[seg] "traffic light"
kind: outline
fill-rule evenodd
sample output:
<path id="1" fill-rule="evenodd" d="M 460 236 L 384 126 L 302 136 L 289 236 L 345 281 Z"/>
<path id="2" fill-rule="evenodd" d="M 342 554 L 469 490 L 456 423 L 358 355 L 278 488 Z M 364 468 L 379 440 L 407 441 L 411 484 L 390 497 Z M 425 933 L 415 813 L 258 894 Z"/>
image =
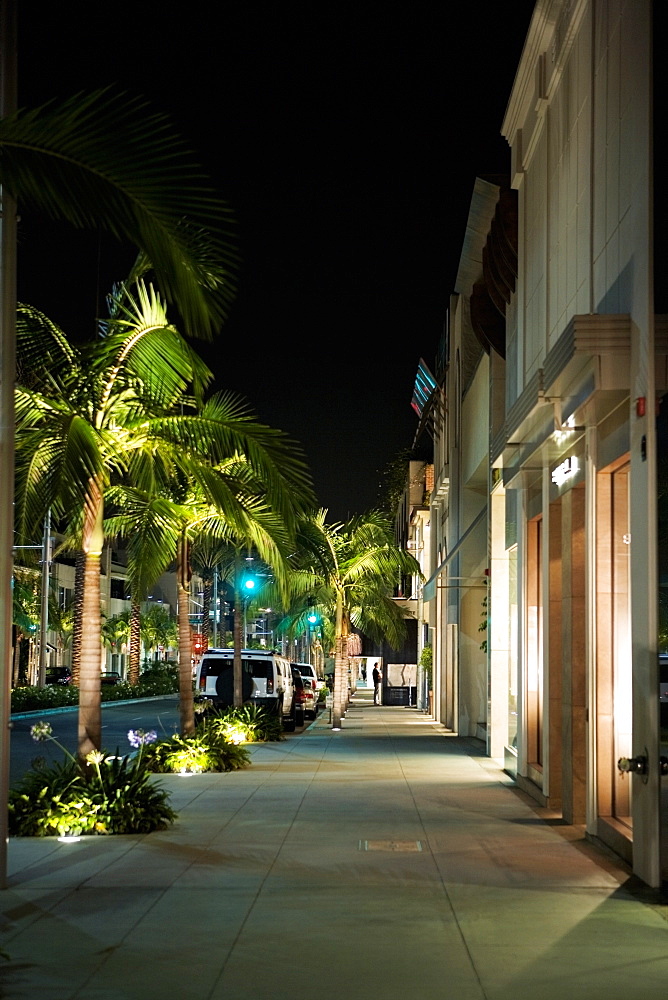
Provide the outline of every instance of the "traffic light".
<path id="1" fill-rule="evenodd" d="M 307 617 L 307 621 L 312 625 L 317 624 L 318 620 L 319 620 L 318 616 L 315 612 L 311 612 Z"/>
<path id="2" fill-rule="evenodd" d="M 243 587 L 246 592 L 251 593 L 255 590 L 256 586 L 256 580 L 252 577 L 246 577 L 243 583 Z"/>

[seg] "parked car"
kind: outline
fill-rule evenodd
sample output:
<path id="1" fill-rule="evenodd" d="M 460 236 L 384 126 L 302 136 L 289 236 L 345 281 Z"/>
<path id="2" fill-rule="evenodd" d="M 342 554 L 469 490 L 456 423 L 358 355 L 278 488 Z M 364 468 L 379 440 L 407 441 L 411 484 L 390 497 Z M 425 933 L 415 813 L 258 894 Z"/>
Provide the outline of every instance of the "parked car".
<path id="1" fill-rule="evenodd" d="M 289 661 L 274 650 L 242 650 L 242 699 L 244 704 L 257 704 L 274 710 L 281 716 L 285 731 L 294 731 L 296 725 L 295 710 L 295 693 L 292 670 Z M 210 648 L 205 651 L 197 668 L 196 681 L 196 692 L 212 701 L 214 707 L 223 708 L 233 705 L 233 649 Z"/>
<path id="2" fill-rule="evenodd" d="M 317 716 L 319 700 L 319 692 L 316 688 L 314 682 L 311 678 L 303 677 L 304 691 L 304 714 L 306 718 L 315 719 Z"/>
<path id="3" fill-rule="evenodd" d="M 305 718 L 315 719 L 317 715 L 317 708 L 319 700 L 319 693 L 318 680 L 316 676 L 315 669 L 311 664 L 292 662 L 291 667 L 299 673 L 304 683 L 304 693 L 302 697 Z M 323 679 L 320 686 L 326 686 Z"/>
<path id="4" fill-rule="evenodd" d="M 295 721 L 296 727 L 303 727 L 306 713 L 305 711 L 307 694 L 306 693 L 304 680 L 299 671 L 292 663 L 291 665 L 293 678 L 294 692 L 295 716 Z"/>
<path id="5" fill-rule="evenodd" d="M 316 691 L 319 691 L 326 686 L 324 676 L 319 676 L 314 665 L 307 663 L 294 663 L 293 665 L 297 667 L 303 677 L 308 678 L 314 683 Z"/>
<path id="6" fill-rule="evenodd" d="M 110 671 L 102 673 L 101 678 L 101 684 L 106 686 L 119 684 L 121 681 L 121 677 L 119 672 L 113 671 Z"/>
<path id="7" fill-rule="evenodd" d="M 65 666 L 47 668 L 45 680 L 47 685 L 55 684 L 66 685 L 72 682 L 72 674 L 70 668 Z"/>

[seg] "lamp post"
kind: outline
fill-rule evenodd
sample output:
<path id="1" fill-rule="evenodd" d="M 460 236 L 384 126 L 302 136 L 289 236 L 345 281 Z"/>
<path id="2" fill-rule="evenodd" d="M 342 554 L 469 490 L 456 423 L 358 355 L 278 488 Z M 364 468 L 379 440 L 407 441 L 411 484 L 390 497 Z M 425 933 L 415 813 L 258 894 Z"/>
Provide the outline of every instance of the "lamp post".
<path id="1" fill-rule="evenodd" d="M 212 642 L 214 648 L 216 648 L 218 644 L 218 622 L 219 618 L 218 597 L 218 570 L 216 566 L 213 573 L 213 619 Z"/>
<path id="2" fill-rule="evenodd" d="M 314 664 L 313 645 L 311 635 L 318 623 L 318 616 L 315 612 L 311 612 L 307 617 L 307 636 L 308 658 L 309 663 Z"/>

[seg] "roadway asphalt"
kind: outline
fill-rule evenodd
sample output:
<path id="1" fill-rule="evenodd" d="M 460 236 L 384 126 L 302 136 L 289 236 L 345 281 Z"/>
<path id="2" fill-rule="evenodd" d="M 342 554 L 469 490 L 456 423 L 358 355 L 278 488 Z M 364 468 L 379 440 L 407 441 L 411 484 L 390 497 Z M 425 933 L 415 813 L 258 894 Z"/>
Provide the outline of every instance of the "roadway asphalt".
<path id="1" fill-rule="evenodd" d="M 623 864 L 584 840 L 580 829 L 561 826 L 529 801 L 475 742 L 453 737 L 431 718 L 410 708 L 372 706 L 370 692 L 358 692 L 339 733 L 330 731 L 326 712 L 304 732 L 281 743 L 253 747 L 251 767 L 237 773 L 159 777 L 170 790 L 179 819 L 170 830 L 143 836 L 85 838 L 69 846 L 54 839 L 11 839 L 9 847 L 10 886 L 0 893 L 1 944 L 9 959 L 0 964 L 3 1000 L 163 1000 L 219 1000 L 242 997 L 252 1000 L 376 1000 L 664 1000 L 668 994 L 668 905 L 637 883 Z"/>

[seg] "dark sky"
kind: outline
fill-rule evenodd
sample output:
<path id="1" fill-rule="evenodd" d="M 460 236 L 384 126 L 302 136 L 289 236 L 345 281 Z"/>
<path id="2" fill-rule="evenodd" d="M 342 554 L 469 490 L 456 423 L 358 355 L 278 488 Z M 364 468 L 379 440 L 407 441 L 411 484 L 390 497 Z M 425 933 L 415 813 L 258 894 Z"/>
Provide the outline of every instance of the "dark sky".
<path id="1" fill-rule="evenodd" d="M 532 11 L 532 0 L 404 7 L 372 3 L 319 5 L 190 2 L 177 8 L 155 3 L 71 3 L 47 6 L 35 0 L 19 0 L 19 106 L 28 106 L 108 84 L 145 97 L 173 120 L 234 211 L 242 260 L 238 295 L 213 351 L 201 349 L 216 371 L 217 386 L 241 393 L 263 421 L 287 432 L 304 446 L 320 503 L 335 521 L 376 505 L 382 471 L 400 450 L 411 446 L 418 422 L 409 403 L 420 356 L 432 365 L 452 291 L 475 175 L 508 172 L 509 153 L 499 131 Z M 94 322 L 98 283 L 96 235 L 72 235 L 25 216 L 20 235 L 19 294 L 69 329 Z M 104 242 L 101 272 L 103 285 L 122 278 L 130 260 Z"/>

